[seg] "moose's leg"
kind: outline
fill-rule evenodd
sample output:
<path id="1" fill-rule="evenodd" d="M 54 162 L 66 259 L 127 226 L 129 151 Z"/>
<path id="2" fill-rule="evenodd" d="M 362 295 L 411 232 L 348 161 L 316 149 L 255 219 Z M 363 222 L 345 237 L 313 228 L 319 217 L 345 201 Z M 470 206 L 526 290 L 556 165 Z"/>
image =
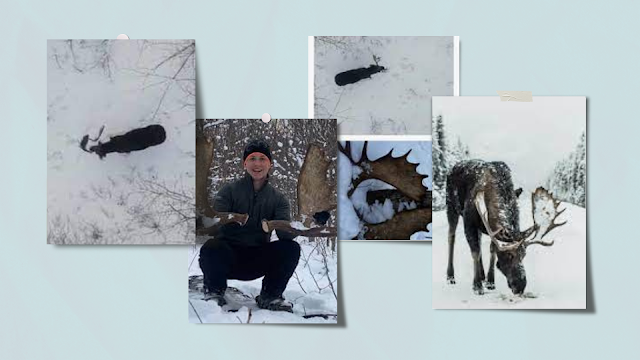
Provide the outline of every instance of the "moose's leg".
<path id="1" fill-rule="evenodd" d="M 458 215 L 452 212 L 447 211 L 449 227 L 448 238 L 448 256 L 447 279 L 448 284 L 455 284 L 455 280 L 453 260 L 454 255 L 455 235 L 456 230 L 459 219 Z"/>
<path id="2" fill-rule="evenodd" d="M 484 294 L 483 281 L 485 277 L 484 270 L 482 262 L 482 257 L 480 244 L 481 236 L 480 230 L 472 225 L 465 224 L 465 234 L 470 247 L 473 261 L 474 268 L 474 272 L 473 289 L 476 294 L 480 295 Z"/>
<path id="3" fill-rule="evenodd" d="M 497 250 L 494 244 L 492 243 L 490 247 L 491 251 L 490 261 L 489 268 L 487 275 L 487 282 L 486 287 L 491 290 L 495 289 L 495 276 L 494 272 L 496 259 L 496 252 Z"/>

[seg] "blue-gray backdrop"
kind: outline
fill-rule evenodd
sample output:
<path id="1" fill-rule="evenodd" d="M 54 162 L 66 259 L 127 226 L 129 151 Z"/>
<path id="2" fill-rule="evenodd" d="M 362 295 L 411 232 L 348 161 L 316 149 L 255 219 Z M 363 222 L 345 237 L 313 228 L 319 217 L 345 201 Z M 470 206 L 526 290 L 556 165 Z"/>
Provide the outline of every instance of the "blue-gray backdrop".
<path id="1" fill-rule="evenodd" d="M 0 33 L 3 37 L 0 60 L 0 200 L 0 358 L 5 359 L 335 359 L 466 359 L 474 357 L 498 359 L 637 359 L 640 285 L 637 268 L 640 243 L 634 230 L 640 194 L 634 185 L 640 173 L 638 132 L 638 93 L 640 54 L 636 36 L 640 31 L 640 1 L 529 1 L 296 1 L 218 1 L 198 2 L 112 1 L 106 4 L 81 1 L 5 1 L 0 12 Z M 370 243 L 340 242 L 340 326 L 252 326 L 198 325 L 187 323 L 186 247 L 66 247 L 46 245 L 46 119 L 47 113 L 46 38 L 112 38 L 123 32 L 136 39 L 192 38 L 197 40 L 198 117 L 258 118 L 266 111 L 279 118 L 298 118 L 307 116 L 307 35 L 459 35 L 461 47 L 461 95 L 497 95 L 495 90 L 531 90 L 534 95 L 583 95 L 588 97 L 589 311 L 435 311 L 431 309 L 431 243 Z"/>

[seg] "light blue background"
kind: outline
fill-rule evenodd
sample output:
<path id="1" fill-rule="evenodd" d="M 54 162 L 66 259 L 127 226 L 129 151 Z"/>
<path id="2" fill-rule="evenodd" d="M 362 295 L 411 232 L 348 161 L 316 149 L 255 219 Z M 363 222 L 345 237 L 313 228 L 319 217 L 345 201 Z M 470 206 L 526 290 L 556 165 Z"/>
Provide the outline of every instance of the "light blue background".
<path id="1" fill-rule="evenodd" d="M 316 1 L 156 2 L 113 2 L 105 6 L 86 1 L 3 1 L 0 12 L 0 29 L 3 39 L 0 55 L 0 159 L 2 178 L 0 189 L 0 359 L 343 359 L 467 359 L 473 357 L 499 359 L 638 359 L 639 284 L 637 267 L 640 242 L 635 226 L 638 222 L 639 118 L 640 49 L 638 45 L 640 6 L 635 1 L 424 1 Z M 181 247 L 62 247 L 46 245 L 46 38 L 112 38 L 123 32 L 133 38 L 195 38 L 197 42 L 199 117 L 258 117 L 266 111 L 279 118 L 307 117 L 307 35 L 459 35 L 461 40 L 461 95 L 496 95 L 495 90 L 532 90 L 534 95 L 584 95 L 588 97 L 589 194 L 589 311 L 431 311 L 431 244 L 421 243 L 340 243 L 340 326 L 201 326 L 187 323 L 186 249 Z"/>

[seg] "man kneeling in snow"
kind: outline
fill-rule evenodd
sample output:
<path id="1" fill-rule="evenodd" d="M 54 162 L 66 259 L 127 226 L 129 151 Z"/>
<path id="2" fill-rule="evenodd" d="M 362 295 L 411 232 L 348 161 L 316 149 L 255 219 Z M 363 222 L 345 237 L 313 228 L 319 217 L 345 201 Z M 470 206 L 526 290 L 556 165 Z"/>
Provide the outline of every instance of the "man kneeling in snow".
<path id="1" fill-rule="evenodd" d="M 252 280 L 264 276 L 260 294 L 255 300 L 260 308 L 278 311 L 292 311 L 292 304 L 284 299 L 282 295 L 298 263 L 300 255 L 300 245 L 293 240 L 293 235 L 276 230 L 279 241 L 270 242 L 270 235 L 262 231 L 261 220 L 290 220 L 290 209 L 288 201 L 281 193 L 268 183 L 268 173 L 272 166 L 272 158 L 269 146 L 264 140 L 253 140 L 246 146 L 243 156 L 245 176 L 241 179 L 226 185 L 217 193 L 214 202 L 214 210 L 221 212 L 230 212 L 250 215 L 244 227 L 236 223 L 224 225 L 216 236 L 201 247 L 199 263 L 204 275 L 205 292 L 221 306 L 227 303 L 224 296 L 227 285 L 227 279 Z"/>

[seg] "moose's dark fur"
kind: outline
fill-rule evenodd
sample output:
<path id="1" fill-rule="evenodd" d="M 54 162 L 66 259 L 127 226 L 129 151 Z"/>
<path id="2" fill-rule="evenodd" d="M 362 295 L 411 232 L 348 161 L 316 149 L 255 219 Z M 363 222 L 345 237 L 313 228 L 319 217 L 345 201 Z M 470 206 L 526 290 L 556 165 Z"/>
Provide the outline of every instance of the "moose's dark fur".
<path id="1" fill-rule="evenodd" d="M 504 162 L 487 162 L 480 160 L 470 160 L 458 163 L 453 168 L 447 178 L 447 214 L 449 226 L 449 256 L 447 272 L 448 283 L 455 283 L 453 263 L 453 253 L 456 228 L 460 215 L 463 219 L 465 236 L 470 247 L 474 264 L 474 274 L 473 287 L 475 292 L 481 295 L 484 291 L 483 284 L 485 278 L 481 250 L 481 233 L 488 234 L 474 202 L 475 197 L 479 192 L 483 192 L 487 211 L 489 227 L 493 230 L 503 228 L 496 236 L 499 240 L 506 242 L 514 242 L 526 235 L 520 231 L 517 198 L 523 190 L 514 190 L 510 170 Z M 497 267 L 507 278 L 508 284 L 514 294 L 522 294 L 527 284 L 525 270 L 522 263 L 525 253 L 525 247 L 520 247 L 513 251 L 499 251 L 492 242 L 490 266 L 486 279 L 488 289 L 495 289 L 494 267 L 497 254 Z"/>
<path id="2" fill-rule="evenodd" d="M 385 70 L 384 66 L 375 65 L 371 65 L 367 68 L 360 68 L 346 71 L 340 73 L 335 76 L 335 81 L 337 85 L 342 86 L 349 84 L 355 83 L 363 79 L 372 77 L 371 75 Z"/>
<path id="3" fill-rule="evenodd" d="M 98 154 L 102 159 L 106 154 L 114 152 L 123 153 L 128 153 L 132 151 L 137 151 L 145 149 L 151 146 L 158 145 L 164 142 L 166 138 L 165 129 L 160 125 L 150 125 L 145 127 L 132 130 L 122 135 L 115 136 L 110 138 L 110 141 L 96 145 L 91 147 L 90 150 Z"/>

